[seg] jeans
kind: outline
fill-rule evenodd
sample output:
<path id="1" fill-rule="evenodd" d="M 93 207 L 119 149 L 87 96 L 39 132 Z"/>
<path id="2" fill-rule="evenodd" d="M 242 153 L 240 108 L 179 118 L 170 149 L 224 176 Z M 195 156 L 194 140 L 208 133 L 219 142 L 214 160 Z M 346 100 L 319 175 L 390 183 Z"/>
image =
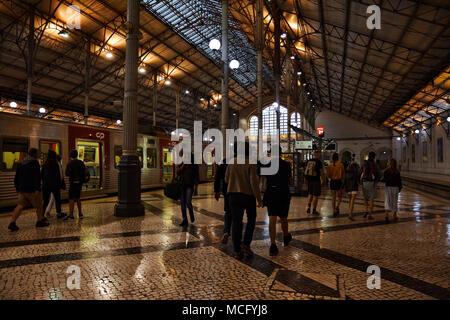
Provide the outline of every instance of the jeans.
<path id="1" fill-rule="evenodd" d="M 224 213 L 225 211 L 224 220 L 224 233 L 231 234 L 232 218 L 232 214 L 230 204 L 230 199 L 229 195 L 224 195 Z"/>
<path id="2" fill-rule="evenodd" d="M 181 193 L 180 200 L 182 215 L 183 221 L 187 221 L 186 208 L 187 207 L 188 208 L 191 219 L 192 220 L 194 216 L 193 214 L 192 197 L 194 189 L 194 187 L 189 185 L 182 185 L 181 188 Z"/>
<path id="3" fill-rule="evenodd" d="M 58 188 L 52 188 L 44 187 L 43 189 L 44 209 L 45 211 L 48 206 L 50 199 L 50 195 L 53 194 L 55 200 L 56 210 L 57 213 L 61 213 L 61 196 L 60 189 Z"/>
<path id="4" fill-rule="evenodd" d="M 241 247 L 243 222 L 244 210 L 247 214 L 247 222 L 243 241 L 244 245 L 249 246 L 251 244 L 255 227 L 256 219 L 256 200 L 254 196 L 247 195 L 240 193 L 233 193 L 229 195 L 230 203 L 232 215 L 232 238 L 234 250 L 236 252 L 241 252 Z"/>

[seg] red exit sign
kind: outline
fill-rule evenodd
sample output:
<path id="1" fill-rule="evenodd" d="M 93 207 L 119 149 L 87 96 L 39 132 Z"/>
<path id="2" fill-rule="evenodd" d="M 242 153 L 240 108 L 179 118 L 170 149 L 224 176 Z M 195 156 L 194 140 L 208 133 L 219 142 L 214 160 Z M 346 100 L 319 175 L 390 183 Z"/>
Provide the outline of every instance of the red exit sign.
<path id="1" fill-rule="evenodd" d="M 324 127 L 322 126 L 318 126 L 316 130 L 318 135 L 324 135 Z"/>

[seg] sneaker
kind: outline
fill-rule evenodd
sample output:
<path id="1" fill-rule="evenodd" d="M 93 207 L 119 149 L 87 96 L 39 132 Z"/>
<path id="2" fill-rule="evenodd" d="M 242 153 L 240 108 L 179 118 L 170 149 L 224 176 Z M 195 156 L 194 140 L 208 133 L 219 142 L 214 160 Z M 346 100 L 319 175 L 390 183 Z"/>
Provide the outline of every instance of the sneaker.
<path id="1" fill-rule="evenodd" d="M 50 225 L 49 224 L 48 222 L 44 220 L 45 218 L 41 220 L 36 223 L 36 227 L 38 228 L 42 227 L 46 227 Z"/>
<path id="2" fill-rule="evenodd" d="M 366 218 L 368 214 L 368 212 L 365 212 L 363 216 L 363 218 Z"/>
<path id="3" fill-rule="evenodd" d="M 80 218 L 78 219 L 83 219 L 84 215 L 81 213 L 79 213 L 78 217 Z"/>
<path id="4" fill-rule="evenodd" d="M 292 239 L 292 235 L 291 233 L 287 233 L 289 234 L 285 237 L 284 238 L 284 245 L 285 247 L 288 246 Z"/>
<path id="5" fill-rule="evenodd" d="M 243 244 L 241 247 L 242 251 L 250 257 L 252 257 L 254 254 L 252 250 L 251 250 L 249 246 Z"/>
<path id="6" fill-rule="evenodd" d="M 317 209 L 313 209 L 313 210 L 312 214 L 315 215 L 320 215 L 320 213 L 315 210 Z"/>
<path id="7" fill-rule="evenodd" d="M 277 246 L 274 244 L 273 243 L 270 247 L 269 251 L 269 255 L 272 256 L 273 256 L 277 255 L 279 251 L 278 250 Z"/>
<path id="8" fill-rule="evenodd" d="M 19 229 L 19 228 L 16 224 L 15 222 L 11 222 L 8 226 L 8 228 L 9 230 L 15 232 L 13 231 L 18 231 Z"/>
<path id="9" fill-rule="evenodd" d="M 227 244 L 228 242 L 228 238 L 229 240 L 230 234 L 228 233 L 224 233 L 221 241 L 222 243 L 223 244 Z"/>
<path id="10" fill-rule="evenodd" d="M 191 223 L 194 223 L 195 222 L 195 218 L 193 214 L 190 214 Z"/>
<path id="11" fill-rule="evenodd" d="M 75 216 L 71 215 L 73 216 L 69 215 L 65 217 L 64 220 L 65 221 L 70 220 L 68 219 L 72 219 L 73 221 L 74 217 Z"/>
<path id="12" fill-rule="evenodd" d="M 180 226 L 187 226 L 188 225 L 188 221 L 187 220 L 183 220 L 179 225 Z"/>
<path id="13" fill-rule="evenodd" d="M 67 214 L 63 213 L 58 213 L 57 215 L 57 219 L 59 219 L 63 218 L 67 216 Z"/>
<path id="14" fill-rule="evenodd" d="M 308 207 L 306 213 L 309 214 L 311 213 L 311 207 Z"/>

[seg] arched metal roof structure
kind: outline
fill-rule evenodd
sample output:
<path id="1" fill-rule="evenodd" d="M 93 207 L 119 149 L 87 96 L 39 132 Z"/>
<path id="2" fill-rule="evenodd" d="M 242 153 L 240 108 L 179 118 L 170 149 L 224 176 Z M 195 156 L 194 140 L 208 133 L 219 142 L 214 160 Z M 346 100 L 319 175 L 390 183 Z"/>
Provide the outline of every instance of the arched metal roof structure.
<path id="1" fill-rule="evenodd" d="M 313 103 L 320 109 L 329 109 L 375 126 L 383 125 L 398 131 L 409 130 L 407 123 L 422 124 L 428 118 L 436 119 L 448 114 L 449 98 L 448 68 L 450 64 L 450 3 L 446 0 L 264 0 L 264 17 L 265 26 L 264 75 L 265 95 L 273 95 L 274 8 L 280 12 L 282 30 L 287 36 L 282 41 L 282 61 L 294 54 L 296 69 L 303 71 L 298 80 L 311 92 Z M 26 101 L 29 34 L 32 23 L 37 51 L 34 58 L 33 104 L 47 106 L 46 116 L 53 114 L 75 118 L 83 113 L 84 91 L 89 90 L 89 114 L 113 120 L 120 118 L 122 110 L 120 104 L 112 103 L 123 99 L 125 44 L 126 0 L 0 0 L 0 95 L 4 109 L 11 99 Z M 194 0 L 141 0 L 141 16 L 140 63 L 147 72 L 139 77 L 140 123 L 151 123 L 153 99 L 153 74 L 157 72 L 158 92 L 158 125 L 174 128 L 176 88 L 181 92 L 180 126 L 191 128 L 193 119 L 200 119 L 211 125 L 217 125 L 221 90 L 221 70 L 219 53 L 208 49 L 209 38 L 220 36 L 220 1 Z M 238 111 L 256 102 L 255 1 L 230 0 L 230 56 L 241 61 L 241 67 L 230 74 L 230 107 Z M 368 17 L 367 8 L 375 3 L 381 10 L 381 29 L 368 29 L 366 22 Z M 79 6 L 81 15 L 81 29 L 70 29 L 68 8 L 72 5 Z M 86 87 L 85 66 L 90 61 L 90 84 Z M 68 32 L 69 38 L 60 37 L 61 29 Z M 172 82 L 171 87 L 163 84 L 168 77 Z"/>

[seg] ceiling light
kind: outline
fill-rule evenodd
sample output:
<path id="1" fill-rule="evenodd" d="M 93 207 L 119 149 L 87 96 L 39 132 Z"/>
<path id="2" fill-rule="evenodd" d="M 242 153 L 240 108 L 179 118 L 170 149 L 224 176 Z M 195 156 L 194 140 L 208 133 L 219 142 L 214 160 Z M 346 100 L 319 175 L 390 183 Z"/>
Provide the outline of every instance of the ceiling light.
<path id="1" fill-rule="evenodd" d="M 297 75 L 301 75 L 302 73 L 303 72 L 299 71 L 298 70 Z"/>
<path id="2" fill-rule="evenodd" d="M 189 94 L 190 93 L 188 89 L 187 91 L 186 89 L 185 94 Z"/>
<path id="3" fill-rule="evenodd" d="M 113 58 L 113 54 L 111 52 L 107 52 L 106 54 L 106 58 L 110 59 Z"/>
<path id="4" fill-rule="evenodd" d="M 212 105 L 215 107 L 217 107 L 217 104 Z"/>
<path id="5" fill-rule="evenodd" d="M 202 97 L 201 96 L 200 101 L 204 101 L 204 98 Z"/>
<path id="6" fill-rule="evenodd" d="M 144 67 L 140 67 L 142 68 L 139 68 L 139 72 L 142 74 L 146 73 L 146 69 Z"/>
<path id="7" fill-rule="evenodd" d="M 166 79 L 164 83 L 164 84 L 168 86 L 169 85 L 171 85 L 171 81 L 168 79 Z"/>
<path id="8" fill-rule="evenodd" d="M 221 44 L 219 40 L 214 38 L 215 39 L 212 39 L 209 43 L 209 48 L 212 50 L 219 50 L 221 45 Z"/>
<path id="9" fill-rule="evenodd" d="M 306 86 L 306 83 L 303 83 L 303 86 Z"/>
<path id="10" fill-rule="evenodd" d="M 308 95 L 310 95 L 310 92 L 307 92 Z"/>
<path id="11" fill-rule="evenodd" d="M 62 30 L 57 34 L 65 38 L 68 38 L 69 36 L 69 35 L 66 30 Z"/>
<path id="12" fill-rule="evenodd" d="M 419 134 L 420 130 L 419 132 L 419 129 L 416 129 L 414 132 L 417 134 Z"/>
<path id="13" fill-rule="evenodd" d="M 397 137 L 396 140 L 399 141 L 402 139 L 399 137 Z"/>
<path id="14" fill-rule="evenodd" d="M 17 108 L 17 103 L 13 101 L 11 102 L 10 103 L 10 107 L 13 108 Z"/>
<path id="15" fill-rule="evenodd" d="M 447 118 L 447 122 L 450 122 L 450 116 L 448 117 Z"/>
<path id="16" fill-rule="evenodd" d="M 231 60 L 229 65 L 231 69 L 235 69 L 239 68 L 240 65 L 238 61 L 234 59 L 232 60 Z"/>
<path id="17" fill-rule="evenodd" d="M 120 125 L 122 122 L 119 118 L 116 122 L 117 125 Z"/>
<path id="18" fill-rule="evenodd" d="M 282 39 L 284 39 L 288 36 L 287 35 L 286 33 L 282 33 L 281 36 Z"/>
<path id="19" fill-rule="evenodd" d="M 42 114 L 46 112 L 46 109 L 42 107 L 40 108 L 39 109 L 39 113 L 41 113 Z"/>
<path id="20" fill-rule="evenodd" d="M 295 59 L 295 56 L 294 55 L 290 57 L 292 61 L 293 60 Z"/>
<path id="21" fill-rule="evenodd" d="M 234 113 L 233 111 L 233 115 L 236 115 L 235 111 Z"/>

